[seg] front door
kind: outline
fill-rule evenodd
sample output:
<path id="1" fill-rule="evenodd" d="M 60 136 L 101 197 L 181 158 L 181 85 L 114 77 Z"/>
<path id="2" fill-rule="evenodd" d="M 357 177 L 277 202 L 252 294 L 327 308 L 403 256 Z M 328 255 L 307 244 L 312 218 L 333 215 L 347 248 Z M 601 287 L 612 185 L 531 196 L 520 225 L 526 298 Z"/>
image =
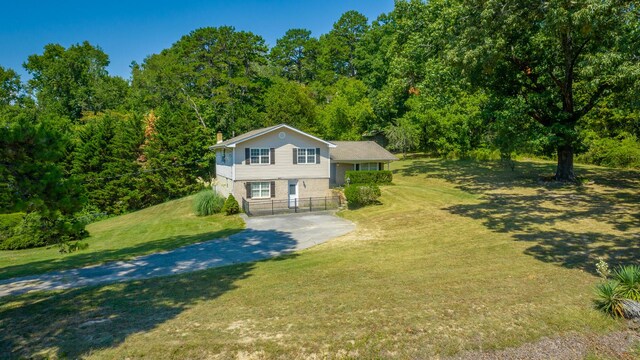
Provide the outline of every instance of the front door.
<path id="1" fill-rule="evenodd" d="M 293 208 L 297 206 L 298 193 L 297 184 L 297 180 L 289 180 L 289 192 L 288 190 L 289 206 L 291 208 Z"/>

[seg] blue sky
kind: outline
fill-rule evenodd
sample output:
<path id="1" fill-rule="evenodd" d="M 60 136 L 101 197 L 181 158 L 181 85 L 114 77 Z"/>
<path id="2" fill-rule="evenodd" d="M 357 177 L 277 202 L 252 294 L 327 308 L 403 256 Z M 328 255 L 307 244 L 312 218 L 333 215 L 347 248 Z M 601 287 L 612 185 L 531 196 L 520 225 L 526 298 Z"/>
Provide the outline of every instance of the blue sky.
<path id="1" fill-rule="evenodd" d="M 108 69 L 111 74 L 129 78 L 131 61 L 141 62 L 146 56 L 168 47 L 182 36 L 199 27 L 229 25 L 239 30 L 248 30 L 262 36 L 270 47 L 290 28 L 308 28 L 316 37 L 328 31 L 341 14 L 349 10 L 357 10 L 373 20 L 379 15 L 393 10 L 393 0 L 360 0 L 292 1 L 288 0 L 212 1 L 170 1 L 164 0 L 146 1 L 66 1 L 0 0 L 2 11 L 0 15 L 0 65 L 18 71 L 25 81 L 27 76 L 21 65 L 29 55 L 42 52 L 44 45 L 57 42 L 65 47 L 87 40 L 94 45 L 98 45 L 109 55 L 111 63 Z"/>

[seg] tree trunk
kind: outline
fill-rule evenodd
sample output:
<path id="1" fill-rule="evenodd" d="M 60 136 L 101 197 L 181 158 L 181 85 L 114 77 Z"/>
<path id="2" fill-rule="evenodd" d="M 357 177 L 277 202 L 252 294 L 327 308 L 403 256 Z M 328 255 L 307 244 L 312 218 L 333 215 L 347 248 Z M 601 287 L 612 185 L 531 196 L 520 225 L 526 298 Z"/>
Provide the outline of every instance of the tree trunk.
<path id="1" fill-rule="evenodd" d="M 570 145 L 560 145 L 557 150 L 557 156 L 558 160 L 557 164 L 557 168 L 555 176 L 556 181 L 569 182 L 576 182 L 576 177 L 574 172 L 573 161 L 573 147 Z"/>

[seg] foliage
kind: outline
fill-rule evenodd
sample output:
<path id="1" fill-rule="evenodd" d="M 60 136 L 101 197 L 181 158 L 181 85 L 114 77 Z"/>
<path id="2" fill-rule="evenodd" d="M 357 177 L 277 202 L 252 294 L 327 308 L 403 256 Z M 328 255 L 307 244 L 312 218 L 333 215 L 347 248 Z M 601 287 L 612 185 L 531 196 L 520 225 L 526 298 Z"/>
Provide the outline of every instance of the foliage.
<path id="1" fill-rule="evenodd" d="M 618 284 L 617 280 L 611 280 L 596 285 L 596 299 L 594 302 L 597 309 L 611 315 L 620 317 L 624 316 L 624 311 L 622 301 L 624 299 L 617 290 Z"/>
<path id="2" fill-rule="evenodd" d="M 30 56 L 23 65 L 32 78 L 23 83 L 15 70 L 0 67 L 0 213 L 36 213 L 56 231 L 47 232 L 47 242 L 74 238 L 76 224 L 71 218 L 86 205 L 100 213 L 121 214 L 198 191 L 197 177 L 211 179 L 214 174 L 213 153 L 208 149 L 217 130 L 227 138 L 256 128 L 284 122 L 329 140 L 360 140 L 365 133 L 385 134 L 391 148 L 401 151 L 420 150 L 443 157 L 508 160 L 515 154 L 559 156 L 557 179 L 572 180 L 573 153 L 580 161 L 615 167 L 639 167 L 640 67 L 637 54 L 638 22 L 636 5 L 629 1 L 538 2 L 534 1 L 503 3 L 468 0 L 397 0 L 392 11 L 381 15 L 370 24 L 365 16 L 352 10 L 341 15 L 327 34 L 314 37 L 307 29 L 289 29 L 269 52 L 262 36 L 227 26 L 193 29 L 167 48 L 133 65 L 131 81 L 108 75 L 109 56 L 97 46 L 84 42 L 66 47 L 48 43 L 40 53 Z"/>
<path id="3" fill-rule="evenodd" d="M 18 74 L 14 70 L 10 69 L 6 69 L 0 65 L 0 106 L 6 106 L 11 104 L 17 101 L 21 96 L 22 85 Z"/>
<path id="4" fill-rule="evenodd" d="M 120 104 L 126 94 L 128 85 L 122 78 L 110 78 L 107 73 L 106 68 L 109 63 L 108 55 L 99 48 L 86 41 L 81 44 L 75 44 L 66 49 L 58 44 L 47 44 L 42 55 L 30 55 L 24 67 L 33 76 L 29 83 L 30 87 L 36 91 L 39 106 L 46 111 L 75 120 L 81 119 L 83 111 L 98 112 L 110 107 L 112 108 Z"/>
<path id="5" fill-rule="evenodd" d="M 345 177 L 349 179 L 349 184 L 388 184 L 392 183 L 392 172 L 387 170 L 371 171 L 355 171 L 351 170 L 345 172 Z"/>
<path id="6" fill-rule="evenodd" d="M 226 200 L 222 209 L 222 213 L 223 212 L 227 215 L 231 215 L 240 213 L 240 207 L 237 201 L 233 195 L 234 194 L 230 194 L 228 198 Z"/>
<path id="7" fill-rule="evenodd" d="M 319 48 L 318 63 L 322 70 L 322 81 L 328 82 L 332 82 L 341 76 L 354 77 L 357 75 L 356 62 L 356 50 L 359 43 L 368 29 L 367 19 L 363 14 L 352 10 L 344 13 L 333 26 L 330 32 L 320 37 L 319 44 Z"/>
<path id="8" fill-rule="evenodd" d="M 210 189 L 206 189 L 197 193 L 194 198 L 193 203 L 193 210 L 196 216 L 207 216 L 215 214 L 221 212 L 222 209 L 225 203 L 225 198 L 220 195 L 216 192 Z"/>
<path id="9" fill-rule="evenodd" d="M 139 183 L 136 175 L 142 168 L 137 161 L 141 152 L 140 148 L 143 141 L 142 119 L 132 114 L 124 114 L 113 112 L 108 112 L 104 114 L 87 120 L 85 124 L 78 128 L 77 133 L 78 137 L 73 155 L 72 166 L 72 173 L 76 175 L 83 180 L 89 204 L 97 208 L 99 212 L 104 211 L 110 214 L 118 214 L 137 209 L 151 204 L 143 202 L 140 189 L 146 185 Z"/>
<path id="10" fill-rule="evenodd" d="M 357 140 L 361 138 L 361 134 L 375 126 L 376 120 L 371 104 L 367 96 L 367 90 L 365 85 L 359 80 L 348 78 L 343 78 L 336 83 L 335 87 L 335 93 L 331 96 L 331 100 L 320 111 L 319 115 L 325 138 L 332 140 Z"/>
<path id="11" fill-rule="evenodd" d="M 309 88 L 305 86 L 292 81 L 276 80 L 274 84 L 267 90 L 264 96 L 265 118 L 265 126 L 270 126 L 284 123 L 308 132 L 315 132 L 316 125 L 316 105 Z"/>
<path id="12" fill-rule="evenodd" d="M 7 239 L 13 236 L 14 230 L 22 221 L 27 213 L 21 212 L 16 212 L 18 213 L 0 214 L 0 247 L 2 247 L 2 243 Z"/>
<path id="13" fill-rule="evenodd" d="M 153 131 L 146 139 L 139 162 L 141 169 L 138 179 L 138 195 L 145 206 L 157 204 L 175 198 L 185 196 L 200 189 L 197 178 L 212 178 L 213 164 L 215 160 L 215 154 L 208 149 L 214 136 L 209 129 L 199 126 L 197 119 L 189 115 L 188 110 L 176 111 L 167 107 L 157 110 L 157 117 L 154 122 Z"/>
<path id="14" fill-rule="evenodd" d="M 59 212 L 69 215 L 81 209 L 84 199 L 82 186 L 78 183 L 78 179 L 66 173 L 65 165 L 71 140 L 67 132 L 68 120 L 46 115 L 36 116 L 35 110 L 14 108 L 0 113 L 0 180 L 0 208 L 3 212 L 22 211 Z"/>
<path id="15" fill-rule="evenodd" d="M 21 220 L 10 230 L 10 236 L 7 236 L 0 245 L 0 250 L 12 250 L 43 246 L 47 244 L 43 227 L 43 218 L 37 213 L 30 213 L 23 216 Z"/>
<path id="16" fill-rule="evenodd" d="M 501 156 L 500 151 L 486 148 L 475 148 L 477 149 L 471 150 L 467 153 L 465 157 L 471 159 L 482 161 L 487 161 L 500 160 Z"/>
<path id="17" fill-rule="evenodd" d="M 618 282 L 617 290 L 622 298 L 636 301 L 640 301 L 640 267 L 635 265 L 628 265 L 620 267 L 613 272 L 615 278 Z"/>
<path id="18" fill-rule="evenodd" d="M 640 143 L 634 135 L 628 134 L 622 134 L 616 138 L 600 138 L 595 134 L 591 133 L 591 136 L 585 140 L 585 144 L 588 150 L 585 153 L 578 156 L 578 160 L 588 163 L 605 166 L 614 167 L 623 167 L 640 168 Z"/>
<path id="19" fill-rule="evenodd" d="M 202 127 L 220 130 L 228 137 L 235 131 L 239 133 L 253 129 L 257 125 L 253 122 L 260 118 L 258 101 L 261 97 L 264 84 L 257 71 L 260 65 L 266 64 L 266 47 L 262 38 L 250 32 L 236 31 L 233 27 L 223 26 L 196 29 L 159 54 L 150 55 L 142 64 L 135 64 L 133 68 L 133 88 L 138 102 L 149 110 L 164 107 L 196 119 Z"/>
<path id="20" fill-rule="evenodd" d="M 606 263 L 601 259 L 597 266 L 598 272 L 605 281 L 596 285 L 596 298 L 594 302 L 597 309 L 609 314 L 613 316 L 622 317 L 634 315 L 637 310 L 640 299 L 640 267 L 636 265 L 631 265 L 621 266 L 614 270 L 612 280 L 607 280 L 607 277 L 610 272 Z"/>
<path id="21" fill-rule="evenodd" d="M 293 80 L 303 83 L 311 81 L 316 75 L 318 44 L 318 40 L 311 36 L 311 31 L 304 29 L 289 29 L 282 38 L 278 39 L 275 46 L 271 50 L 269 56 L 274 65 L 276 65 L 286 79 Z"/>
<path id="22" fill-rule="evenodd" d="M 456 24 L 455 39 L 450 44 L 449 59 L 463 69 L 472 83 L 504 99 L 523 99 L 526 106 L 526 114 L 549 130 L 549 141 L 557 148 L 558 164 L 556 180 L 574 181 L 573 153 L 580 144 L 576 126 L 593 108 L 599 100 L 612 92 L 619 91 L 635 81 L 640 73 L 640 64 L 637 59 L 634 45 L 637 34 L 637 15 L 632 1 L 606 1 L 592 0 L 576 2 L 555 2 L 523 1 L 506 4 L 495 2 L 480 2 L 473 0 L 462 0 L 450 17 L 443 21 Z"/>
<path id="23" fill-rule="evenodd" d="M 611 275 L 611 271 L 608 264 L 607 263 L 603 258 L 599 258 L 599 260 L 597 264 L 596 265 L 596 270 L 598 274 L 603 280 L 607 280 L 610 276 Z"/>
<path id="24" fill-rule="evenodd" d="M 391 125 L 385 129 L 385 134 L 389 142 L 389 149 L 402 151 L 406 155 L 407 151 L 417 148 L 419 144 L 419 132 L 417 127 L 405 118 L 401 118 L 396 125 Z"/>
<path id="25" fill-rule="evenodd" d="M 344 193 L 350 207 L 358 207 L 365 206 L 377 203 L 379 198 L 381 194 L 380 188 L 375 184 L 351 184 L 345 188 Z"/>

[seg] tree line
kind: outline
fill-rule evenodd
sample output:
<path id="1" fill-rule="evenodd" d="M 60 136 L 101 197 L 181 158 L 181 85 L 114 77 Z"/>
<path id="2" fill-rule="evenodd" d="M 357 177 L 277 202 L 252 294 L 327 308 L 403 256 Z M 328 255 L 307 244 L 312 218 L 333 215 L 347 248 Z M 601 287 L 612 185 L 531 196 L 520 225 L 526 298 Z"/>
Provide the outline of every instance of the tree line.
<path id="1" fill-rule="evenodd" d="M 285 123 L 329 140 L 359 140 L 366 136 L 382 138 L 391 150 L 402 151 L 418 150 L 444 157 L 497 156 L 506 159 L 520 153 L 557 158 L 556 180 L 574 182 L 573 157 L 600 165 L 640 166 L 640 104 L 638 97 L 640 70 L 640 13 L 634 1 L 596 0 L 561 1 L 397 0 L 393 10 L 371 21 L 356 11 L 345 12 L 327 33 L 315 38 L 308 29 L 289 29 L 270 49 L 261 36 L 227 26 L 199 28 L 185 35 L 170 47 L 131 65 L 131 79 L 108 75 L 109 56 L 98 46 L 86 42 L 65 47 L 57 44 L 46 45 L 41 54 L 30 55 L 23 65 L 32 78 L 24 83 L 14 70 L 0 67 L 0 214 L 15 214 L 14 248 L 26 246 L 30 232 L 39 232 L 40 243 L 81 238 L 87 213 L 121 214 L 189 194 L 214 175 L 214 155 L 206 148 L 213 144 L 215 132 L 221 131 L 227 138 L 258 127 Z M 10 229 L 7 221 L 0 220 L 0 228 Z"/>

